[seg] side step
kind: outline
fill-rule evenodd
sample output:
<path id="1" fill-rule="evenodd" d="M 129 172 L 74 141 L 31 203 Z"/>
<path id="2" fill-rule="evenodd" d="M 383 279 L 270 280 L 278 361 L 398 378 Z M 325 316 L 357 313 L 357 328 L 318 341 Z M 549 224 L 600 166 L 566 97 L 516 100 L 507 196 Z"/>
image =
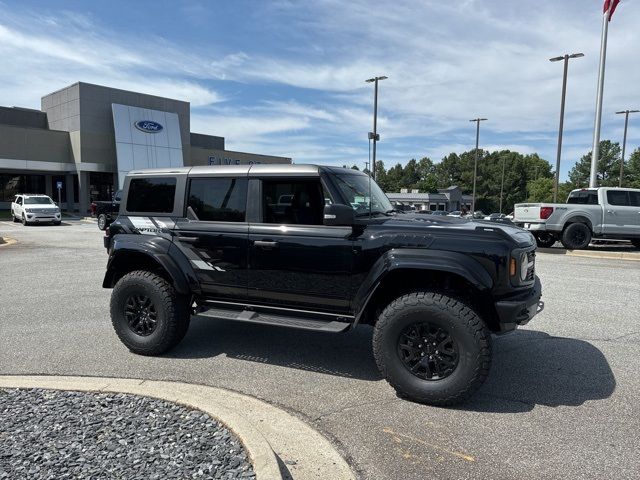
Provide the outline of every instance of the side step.
<path id="1" fill-rule="evenodd" d="M 308 318 L 277 315 L 269 313 L 260 313 L 248 310 L 230 310 L 200 306 L 195 310 L 195 315 L 203 316 L 211 318 L 267 325 L 279 326 L 307 330 L 319 331 L 333 333 L 338 333 L 347 330 L 351 325 L 351 323 L 327 320 L 313 319 Z"/>

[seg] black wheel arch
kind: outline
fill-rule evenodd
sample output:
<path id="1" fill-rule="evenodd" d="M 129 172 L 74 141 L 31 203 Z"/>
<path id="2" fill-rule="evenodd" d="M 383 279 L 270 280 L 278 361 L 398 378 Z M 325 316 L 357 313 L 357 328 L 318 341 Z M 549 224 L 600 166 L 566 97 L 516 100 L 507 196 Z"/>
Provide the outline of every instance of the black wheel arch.
<path id="1" fill-rule="evenodd" d="M 477 261 L 462 253 L 433 250 L 420 250 L 416 252 L 407 250 L 388 251 L 374 266 L 356 294 L 354 302 L 355 323 L 373 324 L 378 313 L 393 300 L 404 294 L 417 291 L 438 291 L 458 299 L 474 309 L 480 315 L 491 330 L 498 331 L 497 316 L 491 295 L 486 294 L 494 287 L 494 280 L 484 268 Z"/>
<path id="2" fill-rule="evenodd" d="M 581 215 L 577 215 L 577 216 L 570 217 L 570 218 L 566 220 L 564 225 L 563 227 L 563 231 L 571 224 L 578 223 L 582 223 L 586 225 L 589 229 L 592 234 L 593 234 L 593 226 L 591 221 L 586 217 Z"/>
<path id="3" fill-rule="evenodd" d="M 130 272 L 137 270 L 146 270 L 156 273 L 171 283 L 179 294 L 199 294 L 200 290 L 198 282 L 194 272 L 186 258 L 180 259 L 179 256 L 185 256 L 172 244 L 161 252 L 156 251 L 147 244 L 129 244 L 124 246 L 116 246 L 110 255 L 103 283 L 103 288 L 113 288 L 120 278 Z"/>

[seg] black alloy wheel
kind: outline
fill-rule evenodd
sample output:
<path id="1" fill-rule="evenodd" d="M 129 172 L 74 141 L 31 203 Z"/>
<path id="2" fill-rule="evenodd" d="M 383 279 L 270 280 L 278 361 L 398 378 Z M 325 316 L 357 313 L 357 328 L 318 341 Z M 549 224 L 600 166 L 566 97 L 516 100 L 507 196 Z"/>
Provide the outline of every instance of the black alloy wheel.
<path id="1" fill-rule="evenodd" d="M 412 374 L 423 380 L 434 381 L 443 379 L 451 375 L 458 365 L 459 354 L 457 346 L 449 331 L 439 326 L 425 322 L 411 324 L 403 330 L 398 339 L 398 354 L 404 365 Z"/>
<path id="2" fill-rule="evenodd" d="M 142 336 L 149 336 L 154 332 L 157 326 L 158 314 L 156 309 L 151 299 L 147 296 L 143 294 L 135 294 L 128 297 L 125 303 L 124 311 L 124 315 L 127 321 L 129 328 L 136 334 Z"/>
<path id="3" fill-rule="evenodd" d="M 537 246 L 543 248 L 548 248 L 552 246 L 556 243 L 556 238 L 554 235 L 547 232 L 542 232 L 535 235 Z"/>
<path id="4" fill-rule="evenodd" d="M 561 240 L 563 245 L 566 249 L 575 250 L 586 248 L 591 241 L 591 232 L 588 226 L 583 223 L 572 223 L 564 229 Z"/>

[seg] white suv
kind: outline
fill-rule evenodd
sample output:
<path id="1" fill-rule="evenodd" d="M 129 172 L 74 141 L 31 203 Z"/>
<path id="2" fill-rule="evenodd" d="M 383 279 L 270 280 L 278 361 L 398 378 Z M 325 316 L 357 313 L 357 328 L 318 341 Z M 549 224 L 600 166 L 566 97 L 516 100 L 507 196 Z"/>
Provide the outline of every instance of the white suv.
<path id="1" fill-rule="evenodd" d="M 11 205 L 11 214 L 14 222 L 22 221 L 23 225 L 28 225 L 32 223 L 52 223 L 58 226 L 61 222 L 61 212 L 59 207 L 55 204 L 51 198 L 46 195 L 38 194 L 18 194 L 15 198 Z"/>

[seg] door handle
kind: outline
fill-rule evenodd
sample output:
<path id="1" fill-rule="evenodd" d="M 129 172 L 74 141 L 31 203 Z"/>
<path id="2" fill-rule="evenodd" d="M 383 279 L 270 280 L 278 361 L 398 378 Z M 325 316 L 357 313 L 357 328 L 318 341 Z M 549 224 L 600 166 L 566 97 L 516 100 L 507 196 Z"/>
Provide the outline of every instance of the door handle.
<path id="1" fill-rule="evenodd" d="M 615 214 L 615 211 L 608 209 L 607 212 L 609 214 Z"/>
<path id="2" fill-rule="evenodd" d="M 278 246 L 278 242 L 274 241 L 263 241 L 257 240 L 253 242 L 254 246 L 257 247 L 267 249 L 272 249 L 277 247 Z"/>
<path id="3" fill-rule="evenodd" d="M 178 236 L 178 239 L 183 242 L 192 243 L 193 243 L 197 242 L 199 238 L 194 236 Z"/>

